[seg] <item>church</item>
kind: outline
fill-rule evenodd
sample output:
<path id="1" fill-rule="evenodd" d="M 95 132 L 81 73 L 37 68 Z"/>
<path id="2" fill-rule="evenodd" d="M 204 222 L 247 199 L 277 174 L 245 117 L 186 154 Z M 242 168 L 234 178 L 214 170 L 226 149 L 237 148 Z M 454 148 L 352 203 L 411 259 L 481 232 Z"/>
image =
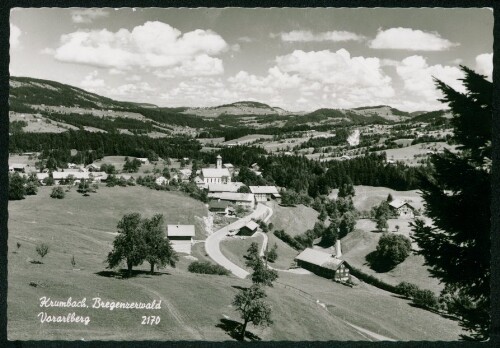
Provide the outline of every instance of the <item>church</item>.
<path id="1" fill-rule="evenodd" d="M 226 184 L 231 182 L 231 174 L 227 168 L 223 168 L 222 162 L 222 158 L 219 154 L 217 157 L 216 168 L 205 168 L 201 169 L 200 177 L 206 185 L 211 184 Z"/>

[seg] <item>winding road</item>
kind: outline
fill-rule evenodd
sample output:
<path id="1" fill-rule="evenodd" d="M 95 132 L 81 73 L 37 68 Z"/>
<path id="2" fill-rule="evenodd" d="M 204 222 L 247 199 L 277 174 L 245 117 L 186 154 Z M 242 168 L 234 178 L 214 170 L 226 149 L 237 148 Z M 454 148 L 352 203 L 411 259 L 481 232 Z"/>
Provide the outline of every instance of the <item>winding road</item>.
<path id="1" fill-rule="evenodd" d="M 242 227 L 252 219 L 261 219 L 266 222 L 267 222 L 273 213 L 272 209 L 263 204 L 259 203 L 256 208 L 252 213 L 213 233 L 205 240 L 205 249 L 208 256 L 218 264 L 229 270 L 236 276 L 243 279 L 250 275 L 247 271 L 235 264 L 225 257 L 220 250 L 220 243 L 229 233 Z"/>

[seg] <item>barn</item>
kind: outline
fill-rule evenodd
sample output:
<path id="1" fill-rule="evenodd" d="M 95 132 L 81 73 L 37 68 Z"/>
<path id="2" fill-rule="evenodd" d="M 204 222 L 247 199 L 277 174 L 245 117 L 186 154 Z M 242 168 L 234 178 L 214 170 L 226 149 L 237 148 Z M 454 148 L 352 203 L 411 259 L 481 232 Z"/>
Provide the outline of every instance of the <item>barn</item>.
<path id="1" fill-rule="evenodd" d="M 310 248 L 307 248 L 299 254 L 295 259 L 298 266 L 310 271 L 320 276 L 337 281 L 345 281 L 349 280 L 349 271 L 343 260 L 336 257 L 334 255 Z"/>
<path id="2" fill-rule="evenodd" d="M 193 237 L 195 237 L 195 229 L 194 225 L 167 225 L 167 236 L 171 243 L 173 248 L 176 252 L 183 253 L 191 254 L 191 249 L 193 242 Z"/>
<path id="3" fill-rule="evenodd" d="M 254 234 L 257 230 L 259 227 L 259 226 L 256 222 L 251 220 L 247 224 L 240 228 L 240 229 L 237 234 L 243 236 L 250 236 Z"/>
<path id="4" fill-rule="evenodd" d="M 263 202 L 267 201 L 271 199 L 273 195 L 278 195 L 279 197 L 279 193 L 276 187 L 277 186 L 249 186 L 250 191 L 255 195 L 255 198 L 257 202 Z"/>

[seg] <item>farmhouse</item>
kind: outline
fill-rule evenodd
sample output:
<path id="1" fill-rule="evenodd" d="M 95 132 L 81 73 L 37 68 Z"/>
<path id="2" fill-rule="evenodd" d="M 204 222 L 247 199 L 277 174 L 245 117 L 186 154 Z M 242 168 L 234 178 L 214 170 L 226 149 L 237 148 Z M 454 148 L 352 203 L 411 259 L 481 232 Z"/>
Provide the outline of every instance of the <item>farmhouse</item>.
<path id="1" fill-rule="evenodd" d="M 148 164 L 149 162 L 148 158 L 137 158 L 137 161 L 138 159 L 141 163 L 142 164 Z"/>
<path id="2" fill-rule="evenodd" d="M 223 192 L 218 194 L 213 194 L 212 197 L 220 199 L 222 201 L 227 201 L 237 205 L 239 205 L 249 209 L 253 209 L 255 206 L 255 199 L 254 194 L 248 193 L 227 192 Z"/>
<path id="3" fill-rule="evenodd" d="M 222 157 L 218 154 L 217 159 L 216 168 L 205 168 L 201 169 L 201 173 L 200 177 L 206 184 L 217 183 L 221 183 L 226 184 L 231 182 L 231 175 L 228 169 L 222 167 Z"/>
<path id="4" fill-rule="evenodd" d="M 88 171 L 99 171 L 100 169 L 100 167 L 94 164 L 90 164 L 85 167 Z"/>
<path id="5" fill-rule="evenodd" d="M 218 194 L 224 192 L 237 192 L 240 187 L 245 185 L 243 183 L 239 182 L 229 182 L 231 183 L 223 184 L 217 184 L 219 183 L 212 184 L 208 184 L 208 186 L 209 196 L 214 194 Z"/>
<path id="6" fill-rule="evenodd" d="M 24 173 L 26 169 L 27 165 L 23 164 L 13 164 L 9 166 L 9 171 L 12 172 L 20 172 Z"/>
<path id="7" fill-rule="evenodd" d="M 408 202 L 397 199 L 392 200 L 394 201 L 389 202 L 389 205 L 394 212 L 400 217 L 405 218 L 414 218 L 414 214 L 415 208 L 408 203 Z"/>
<path id="8" fill-rule="evenodd" d="M 239 235 L 246 236 L 250 236 L 254 234 L 257 230 L 259 227 L 259 225 L 254 221 L 252 220 L 247 223 L 247 224 L 240 228 L 237 234 Z"/>
<path id="9" fill-rule="evenodd" d="M 272 198 L 279 198 L 281 197 L 276 187 L 277 186 L 249 186 L 250 191 L 255 195 L 255 198 L 256 202 L 264 202 L 269 200 Z"/>
<path id="10" fill-rule="evenodd" d="M 295 258 L 297 265 L 314 273 L 323 277 L 337 281 L 347 281 L 349 278 L 349 271 L 343 260 L 339 258 L 341 256 L 340 252 L 334 255 L 310 248 L 307 248 Z M 340 251 L 340 241 L 338 241 L 337 248 Z"/>
<path id="11" fill-rule="evenodd" d="M 177 252 L 191 254 L 191 249 L 193 242 L 193 238 L 195 235 L 195 229 L 194 225 L 167 225 L 167 236 L 171 243 L 173 248 Z"/>
<path id="12" fill-rule="evenodd" d="M 227 201 L 215 200 L 211 200 L 209 203 L 209 211 L 214 212 L 220 214 L 229 215 L 233 215 L 234 213 L 234 209 L 231 205 L 231 203 Z"/>

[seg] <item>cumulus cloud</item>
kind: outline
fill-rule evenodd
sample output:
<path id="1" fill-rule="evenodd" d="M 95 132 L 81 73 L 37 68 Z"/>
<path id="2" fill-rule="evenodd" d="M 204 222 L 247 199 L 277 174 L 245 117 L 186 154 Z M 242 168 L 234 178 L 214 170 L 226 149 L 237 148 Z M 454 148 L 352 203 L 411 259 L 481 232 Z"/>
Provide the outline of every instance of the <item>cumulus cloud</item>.
<path id="1" fill-rule="evenodd" d="M 345 31 L 330 31 L 326 32 L 314 33 L 309 30 L 295 30 L 288 32 L 283 32 L 278 35 L 282 41 L 289 42 L 312 42 L 331 41 L 335 42 L 356 41 L 361 41 L 365 38 L 362 36 L 351 32 Z"/>
<path id="2" fill-rule="evenodd" d="M 301 50 L 297 50 L 289 54 L 276 57 L 276 65 L 269 69 L 266 75 L 262 76 L 253 75 L 245 71 L 241 71 L 228 79 L 230 88 L 244 95 L 257 95 L 263 100 L 273 100 L 282 93 L 286 93 L 289 98 L 288 103 L 282 107 L 296 109 L 304 109 L 304 100 L 308 101 L 310 107 L 339 107 L 346 108 L 355 106 L 373 104 L 376 100 L 379 104 L 381 99 L 385 99 L 393 97 L 395 93 L 391 83 L 391 78 L 384 73 L 381 68 L 381 61 L 377 58 L 352 57 L 347 50 L 343 49 L 334 52 L 327 50 L 306 52 Z"/>
<path id="3" fill-rule="evenodd" d="M 107 93 L 109 96 L 135 100 L 147 99 L 147 93 L 154 92 L 157 90 L 153 87 L 151 87 L 149 83 L 145 82 L 134 84 L 130 83 L 128 84 L 124 84 L 114 88 L 109 89 Z"/>
<path id="4" fill-rule="evenodd" d="M 447 50 L 459 44 L 440 37 L 439 33 L 433 32 L 426 32 L 409 28 L 398 27 L 385 30 L 379 30 L 376 36 L 369 44 L 369 48 L 380 49 L 396 49 L 418 51 L 442 51 Z"/>
<path id="5" fill-rule="evenodd" d="M 206 76 L 219 75 L 224 73 L 224 69 L 222 60 L 218 58 L 211 57 L 205 54 L 202 54 L 197 56 L 192 59 L 184 61 L 178 66 L 164 70 L 157 70 L 155 73 L 156 76 L 163 78 L 169 78 L 179 76 L 187 77 L 196 76 Z"/>
<path id="6" fill-rule="evenodd" d="M 96 19 L 102 17 L 108 17 L 109 13 L 106 11 L 100 8 L 90 8 L 86 9 L 80 9 L 71 11 L 71 18 L 73 23 L 77 23 L 79 24 L 84 23 L 86 24 L 91 23 Z"/>
<path id="7" fill-rule="evenodd" d="M 240 37 L 239 36 L 238 41 L 242 42 L 249 43 L 254 41 L 255 40 L 247 36 L 242 36 L 244 37 Z"/>
<path id="8" fill-rule="evenodd" d="M 94 71 L 85 76 L 83 80 L 79 83 L 83 88 L 88 90 L 91 91 L 95 91 L 101 87 L 105 87 L 105 83 L 103 79 L 101 79 L 97 78 L 98 74 L 98 70 L 94 70 Z"/>
<path id="9" fill-rule="evenodd" d="M 207 61 L 212 55 L 216 55 L 228 49 L 228 45 L 221 36 L 212 31 L 199 29 L 182 34 L 179 30 L 165 23 L 149 21 L 142 25 L 134 27 L 131 31 L 122 28 L 116 32 L 112 32 L 106 29 L 85 31 L 78 31 L 61 36 L 59 47 L 55 49 L 54 58 L 59 61 L 75 63 L 111 69 L 110 74 L 117 70 L 129 70 L 133 68 L 147 69 L 154 68 L 171 68 L 184 65 L 186 61 L 198 62 Z"/>
<path id="10" fill-rule="evenodd" d="M 20 37 L 22 33 L 20 29 L 16 26 L 12 24 L 10 24 L 10 47 L 11 49 L 15 49 L 20 47 Z"/>
<path id="11" fill-rule="evenodd" d="M 476 65 L 475 70 L 480 74 L 487 76 L 487 78 L 491 80 L 492 76 L 493 68 L 493 54 L 491 53 L 484 53 L 484 54 L 477 55 L 475 59 Z"/>
<path id="12" fill-rule="evenodd" d="M 214 106 L 237 101 L 242 100 L 242 96 L 228 88 L 225 82 L 221 78 L 209 77 L 194 77 L 181 82 L 176 86 L 168 90 L 160 95 L 160 98 L 170 105 L 177 106 Z"/>
<path id="13" fill-rule="evenodd" d="M 442 81 L 458 91 L 466 92 L 460 80 L 464 77 L 463 72 L 458 68 L 454 66 L 444 66 L 440 64 L 434 65 L 429 65 L 424 57 L 416 55 L 405 58 L 396 69 L 398 75 L 403 80 L 405 93 L 407 91 L 407 100 L 420 100 L 423 109 L 435 109 L 442 105 L 437 99 L 441 98 L 442 94 L 436 87 L 433 77 Z"/>

